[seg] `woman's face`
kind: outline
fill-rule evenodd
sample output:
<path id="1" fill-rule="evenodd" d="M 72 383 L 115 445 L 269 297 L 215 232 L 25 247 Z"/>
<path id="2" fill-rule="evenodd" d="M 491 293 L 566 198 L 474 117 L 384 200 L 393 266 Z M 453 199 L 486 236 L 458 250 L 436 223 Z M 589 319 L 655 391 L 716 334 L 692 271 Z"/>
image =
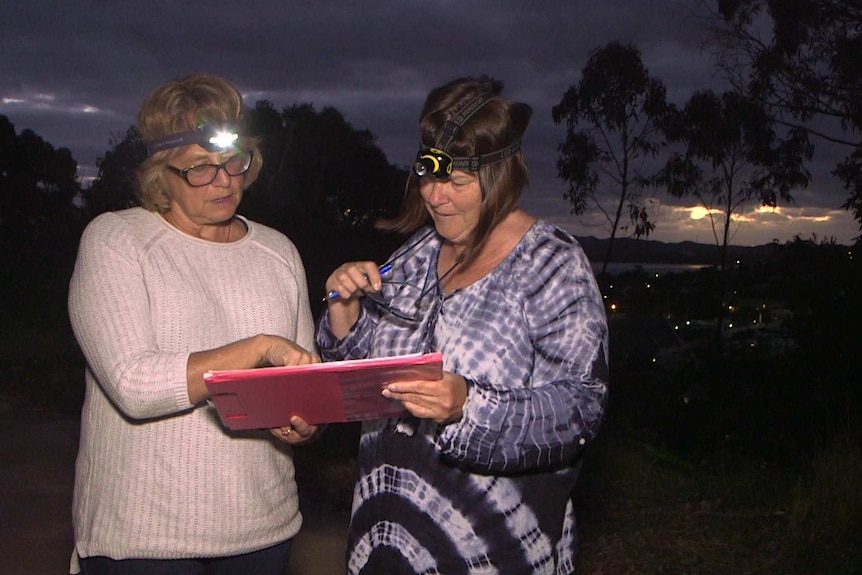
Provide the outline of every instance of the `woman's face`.
<path id="1" fill-rule="evenodd" d="M 198 187 L 191 187 L 183 177 L 172 171 L 167 176 L 170 211 L 173 219 L 196 226 L 219 224 L 230 220 L 234 215 L 242 198 L 243 191 L 244 175 L 229 176 L 224 169 L 219 169 L 212 183 Z M 235 151 L 223 152 L 208 152 L 198 144 L 186 146 L 169 164 L 179 170 L 204 164 L 220 164 L 236 153 Z"/>
<path id="2" fill-rule="evenodd" d="M 449 179 L 444 181 L 428 176 L 420 179 L 419 190 L 427 210 L 434 222 L 437 232 L 445 239 L 455 244 L 466 244 L 479 220 L 482 203 L 482 193 L 477 173 L 455 170 Z"/>

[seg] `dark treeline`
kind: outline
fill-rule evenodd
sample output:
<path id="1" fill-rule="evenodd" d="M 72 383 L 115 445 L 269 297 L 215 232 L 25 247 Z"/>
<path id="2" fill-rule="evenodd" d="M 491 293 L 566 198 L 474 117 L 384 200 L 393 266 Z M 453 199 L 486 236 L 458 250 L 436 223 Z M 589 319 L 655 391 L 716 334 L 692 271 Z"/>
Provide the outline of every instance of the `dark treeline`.
<path id="1" fill-rule="evenodd" d="M 702 271 L 655 276 L 640 270 L 618 276 L 600 275 L 601 290 L 607 299 L 611 342 L 611 401 L 607 431 L 601 440 L 635 442 L 642 471 L 657 463 L 697 478 L 700 468 L 742 474 L 736 485 L 763 485 L 778 468 L 791 480 L 773 485 L 782 503 L 757 499 L 755 506 L 780 505 L 788 527 L 782 530 L 782 573 L 859 573 L 862 550 L 862 504 L 857 496 L 862 478 L 862 431 L 859 424 L 862 388 L 855 363 L 862 345 L 860 334 L 862 269 L 858 247 L 837 246 L 830 238 L 793 239 L 736 264 L 726 240 L 730 216 L 743 202 L 783 203 L 808 182 L 809 138 L 835 141 L 862 130 L 858 61 L 860 2 L 806 1 L 779 10 L 781 3 L 747 0 L 718 3 L 725 71 L 736 82 L 726 93 L 697 92 L 683 107 L 664 102 L 664 88 L 643 68 L 638 49 L 613 43 L 594 52 L 581 81 L 565 94 L 554 119 L 568 128 L 558 164 L 574 212 L 580 213 L 599 195 L 615 197 L 605 210 L 612 235 L 623 230 L 638 238 L 654 229 L 641 194 L 651 186 L 721 209 L 715 265 Z M 0 115 L 0 323 L 0 382 L 3 391 L 74 413 L 81 405 L 83 361 L 67 323 L 66 296 L 81 231 L 98 213 L 135 206 L 134 169 L 145 147 L 133 128 L 111 140 L 92 184 L 83 188 L 70 150 L 54 147 L 29 129 L 18 133 L 8 119 Z M 280 109 L 262 100 L 249 112 L 250 132 L 260 136 L 265 165 L 259 179 L 245 194 L 239 213 L 284 232 L 296 243 L 305 262 L 313 311 L 319 313 L 325 276 L 341 262 L 353 259 L 383 260 L 402 238 L 375 232 L 373 221 L 395 213 L 403 194 L 406 171 L 390 164 L 368 130 L 355 130 L 336 109 L 297 104 Z M 846 207 L 862 222 L 862 144 L 849 137 L 843 141 L 847 154 L 832 173 L 847 192 Z M 601 184 L 602 165 L 613 162 L 614 150 L 599 146 L 608 132 L 621 135 L 622 160 L 659 159 L 659 174 L 620 172 L 618 189 Z M 775 26 L 774 44 L 764 46 L 751 32 L 758 15 L 769 14 Z M 841 134 L 818 134 L 811 121 L 826 116 L 840 121 Z M 628 460 L 595 483 L 603 486 L 635 466 Z M 720 513 L 736 513 L 726 493 L 713 504 Z M 751 66 L 729 58 L 739 48 Z M 617 243 L 615 262 L 627 252 L 626 243 Z M 638 526 L 639 512 L 620 516 Z M 632 130 L 649 116 L 645 131 Z M 601 257 L 611 261 L 611 244 Z M 670 572 L 660 568 L 630 572 Z"/>
<path id="2" fill-rule="evenodd" d="M 239 212 L 251 219 L 281 230 L 297 244 L 306 266 L 312 303 L 320 302 L 326 275 L 339 264 L 350 259 L 383 259 L 401 239 L 376 233 L 372 224 L 379 218 L 394 215 L 400 204 L 407 172 L 391 165 L 369 131 L 354 129 L 335 108 L 327 107 L 318 112 L 309 104 L 297 104 L 278 110 L 268 101 L 259 101 L 247 116 L 248 132 L 260 138 L 264 164 L 258 179 L 245 193 Z M 81 192 L 87 219 L 107 210 L 125 208 L 136 204 L 134 193 L 134 166 L 144 158 L 145 146 L 132 126 L 123 137 L 111 141 L 112 147 L 98 162 L 98 175 L 93 184 Z"/>
<path id="3" fill-rule="evenodd" d="M 848 414 L 855 411 L 860 388 L 850 366 L 861 339 L 850 318 L 861 318 L 859 291 L 859 258 L 852 258 L 852 249 L 830 241 L 797 239 L 784 245 L 773 244 L 757 258 L 747 258 L 742 266 L 649 278 L 641 271 L 601 280 L 611 316 L 615 399 L 621 422 L 659 434 L 664 442 L 696 451 L 722 448 L 723 438 L 744 436 L 763 439 L 754 449 L 776 447 L 775 433 L 794 444 L 815 442 L 849 421 Z M 402 238 L 376 232 L 373 221 L 396 212 L 407 173 L 389 164 L 370 132 L 353 129 L 336 109 L 300 104 L 279 110 L 262 100 L 249 113 L 250 130 L 261 137 L 264 167 L 257 182 L 245 194 L 240 213 L 285 232 L 298 245 L 308 270 L 309 296 L 316 314 L 320 310 L 323 280 L 338 263 L 357 258 L 383 260 Z M 4 276 L 0 292 L 4 324 L 32 326 L 21 338 L 6 334 L 13 353 L 4 354 L 5 374 L 28 371 L 14 350 L 50 369 L 52 356 L 42 357 L 38 343 L 24 351 L 28 333 L 37 343 L 51 337 L 63 351 L 58 357 L 73 357 L 80 363 L 66 320 L 66 293 L 80 235 L 86 223 L 101 212 L 134 206 L 134 166 L 143 158 L 144 146 L 133 128 L 111 142 L 111 149 L 98 160 L 98 178 L 84 190 L 77 180 L 76 164 L 67 149 L 57 149 L 28 129 L 17 135 L 9 120 L 0 116 L 4 148 L 0 198 L 0 231 Z M 715 324 L 718 308 L 724 317 L 718 331 L 720 347 L 700 333 L 662 333 L 675 318 L 685 317 L 702 325 Z M 779 352 L 770 340 L 749 348 L 733 344 L 743 325 L 758 330 L 757 337 L 793 343 Z M 688 412 L 707 404 L 709 416 L 691 419 L 692 429 L 677 429 L 686 421 L 667 412 L 679 408 Z M 81 391 L 71 375 L 62 385 L 62 397 L 73 397 Z M 761 425 L 782 418 L 781 432 L 770 433 Z M 766 322 L 776 307 L 785 311 L 780 321 Z M 677 401 L 689 393 L 700 399 L 681 406 Z M 770 453 L 786 456 L 790 447 L 783 445 Z M 714 290 L 720 280 L 726 286 L 727 296 Z M 663 353 L 674 361 L 655 362 Z M 742 413 L 748 413 L 745 425 L 738 424 Z"/>
<path id="4" fill-rule="evenodd" d="M 97 160 L 98 175 L 89 187 L 81 186 L 77 163 L 67 148 L 58 149 L 29 129 L 17 133 L 13 124 L 0 114 L 0 263 L 3 273 L 0 288 L 0 321 L 5 326 L 0 357 L 0 378 L 6 391 L 24 394 L 75 411 L 81 400 L 80 376 L 83 364 L 67 320 L 66 299 L 80 237 L 87 223 L 102 212 L 135 206 L 135 170 L 146 150 L 134 127 L 109 141 L 110 149 Z M 282 231 L 296 243 L 305 262 L 313 313 L 321 311 L 324 279 L 331 270 L 347 259 L 384 259 L 403 239 L 393 234 L 383 234 L 374 230 L 374 220 L 395 214 L 402 196 L 407 172 L 391 165 L 369 131 L 355 130 L 334 107 L 319 111 L 304 103 L 277 110 L 269 102 L 261 101 L 248 113 L 249 131 L 260 137 L 265 166 L 255 184 L 245 192 L 239 213 Z"/>

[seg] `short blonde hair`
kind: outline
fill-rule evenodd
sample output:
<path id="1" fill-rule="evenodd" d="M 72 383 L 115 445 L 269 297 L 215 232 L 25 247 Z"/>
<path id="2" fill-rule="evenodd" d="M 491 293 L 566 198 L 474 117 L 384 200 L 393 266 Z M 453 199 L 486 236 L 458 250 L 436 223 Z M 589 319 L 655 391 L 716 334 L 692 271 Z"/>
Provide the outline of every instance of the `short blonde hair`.
<path id="1" fill-rule="evenodd" d="M 144 101 L 137 114 L 137 131 L 146 143 L 167 135 L 194 130 L 201 124 L 229 122 L 241 124 L 245 118 L 241 94 L 231 83 L 220 77 L 208 74 L 194 74 L 178 80 L 171 81 L 153 90 Z M 138 166 L 137 181 L 137 195 L 142 206 L 151 211 L 164 212 L 169 209 L 169 199 L 166 193 L 167 185 L 163 178 L 170 177 L 166 166 L 182 151 L 182 147 L 159 151 L 148 157 Z M 244 174 L 243 189 L 247 189 L 256 179 L 260 172 L 263 162 L 257 138 L 241 135 L 236 145 L 240 149 L 254 152 L 250 169 Z"/>

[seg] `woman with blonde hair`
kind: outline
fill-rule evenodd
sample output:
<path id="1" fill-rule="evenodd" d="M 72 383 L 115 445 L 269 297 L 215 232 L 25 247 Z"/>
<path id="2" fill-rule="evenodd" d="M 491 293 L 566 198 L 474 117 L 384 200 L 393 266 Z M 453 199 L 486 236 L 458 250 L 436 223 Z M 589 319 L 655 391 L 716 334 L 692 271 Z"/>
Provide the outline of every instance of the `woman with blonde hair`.
<path id="1" fill-rule="evenodd" d="M 301 526 L 291 447 L 309 440 L 317 430 L 297 417 L 287 427 L 260 433 L 233 433 L 222 427 L 215 411 L 207 405 L 208 392 L 203 379 L 205 371 L 315 363 L 313 328 L 303 264 L 293 243 L 281 233 L 236 214 L 245 189 L 255 180 L 262 163 L 257 141 L 244 133 L 242 95 L 226 79 L 200 73 L 156 88 L 139 108 L 137 129 L 147 144 L 148 156 L 139 167 L 139 207 L 100 215 L 89 224 L 82 237 L 69 295 L 69 313 L 74 332 L 86 359 L 85 391 L 73 505 L 75 544 L 70 572 L 90 574 L 156 574 L 160 573 L 287 574 L 291 541 Z"/>

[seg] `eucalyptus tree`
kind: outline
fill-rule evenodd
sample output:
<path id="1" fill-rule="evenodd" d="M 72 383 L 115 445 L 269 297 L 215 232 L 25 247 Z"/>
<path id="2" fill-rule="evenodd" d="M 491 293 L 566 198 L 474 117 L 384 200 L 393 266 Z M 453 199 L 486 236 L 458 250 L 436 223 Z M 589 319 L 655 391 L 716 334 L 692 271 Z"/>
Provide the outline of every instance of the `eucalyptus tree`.
<path id="1" fill-rule="evenodd" d="M 844 157 L 832 170 L 850 194 L 842 207 L 853 212 L 862 230 L 862 141 L 859 136 L 862 124 L 862 0 L 716 0 L 711 41 L 717 51 L 719 67 L 737 88 L 762 99 L 782 122 L 805 129 L 822 142 L 844 150 Z"/>
<path id="2" fill-rule="evenodd" d="M 732 90 L 719 95 L 711 91 L 701 91 L 694 93 L 682 110 L 674 110 L 668 117 L 664 128 L 669 142 L 680 145 L 684 151 L 672 154 L 654 180 L 675 197 L 695 197 L 710 215 L 718 252 L 717 265 L 722 273 L 719 288 L 720 307 L 717 325 L 720 333 L 726 306 L 724 277 L 727 266 L 727 250 L 734 218 L 744 206 L 756 201 L 765 206 L 775 207 L 781 202 L 792 202 L 792 191 L 807 187 L 810 177 L 804 163 L 810 159 L 813 151 L 806 130 L 792 128 L 780 135 L 776 129 L 775 119 L 758 101 Z"/>
<path id="3" fill-rule="evenodd" d="M 663 147 L 661 127 L 668 109 L 665 84 L 650 75 L 641 58 L 640 52 L 635 46 L 612 42 L 591 53 L 578 84 L 570 87 L 552 111 L 554 123 L 566 125 L 566 139 L 559 147 L 558 176 L 570 184 L 564 196 L 571 202 L 571 213 L 582 214 L 593 208 L 601 213 L 609 229 L 610 239 L 602 269 L 603 274 L 612 258 L 613 243 L 617 233 L 629 229 L 622 216 L 626 207 L 635 237 L 648 236 L 654 227 L 645 206 L 641 203 L 642 193 L 651 180 L 646 172 L 648 160 L 655 157 Z"/>
<path id="4" fill-rule="evenodd" d="M 138 204 L 136 193 L 136 168 L 146 157 L 146 146 L 134 127 L 130 126 L 123 135 L 112 135 L 108 142 L 111 148 L 96 160 L 97 174 L 90 186 L 82 191 L 83 201 L 89 217 L 93 217 L 106 211 L 113 211 L 132 207 Z"/>
<path id="5" fill-rule="evenodd" d="M 6 271 L 5 281 L 0 286 L 0 308 L 17 313 L 29 311 L 44 315 L 59 304 L 64 310 L 64 296 L 84 220 L 75 202 L 81 192 L 78 180 L 78 165 L 67 148 L 57 148 L 29 128 L 17 134 L 13 125 L 5 116 L 0 114 L 0 245 L 0 267 Z"/>

